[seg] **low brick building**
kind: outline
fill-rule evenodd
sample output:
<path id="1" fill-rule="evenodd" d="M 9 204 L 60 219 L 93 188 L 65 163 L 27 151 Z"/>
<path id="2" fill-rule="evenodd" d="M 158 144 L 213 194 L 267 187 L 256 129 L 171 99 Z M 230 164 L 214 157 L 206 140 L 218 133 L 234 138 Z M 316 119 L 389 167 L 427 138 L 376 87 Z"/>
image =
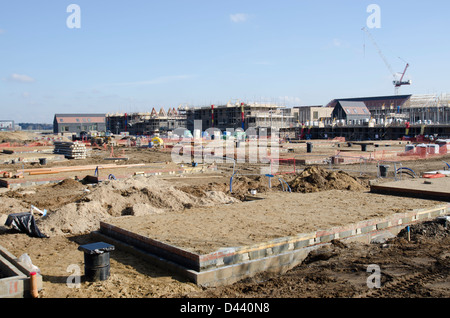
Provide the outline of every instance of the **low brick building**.
<path id="1" fill-rule="evenodd" d="M 106 125 L 105 114 L 55 114 L 53 124 L 53 129 L 54 133 L 59 133 L 71 135 L 75 135 L 79 136 L 83 132 L 89 133 L 90 132 L 106 132 Z"/>

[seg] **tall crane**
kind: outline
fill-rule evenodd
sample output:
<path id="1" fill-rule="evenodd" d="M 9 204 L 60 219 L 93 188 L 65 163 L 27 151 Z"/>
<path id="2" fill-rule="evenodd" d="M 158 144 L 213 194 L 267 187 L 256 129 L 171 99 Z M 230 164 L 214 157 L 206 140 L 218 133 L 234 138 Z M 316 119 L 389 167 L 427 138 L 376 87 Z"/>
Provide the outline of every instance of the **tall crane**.
<path id="1" fill-rule="evenodd" d="M 393 84 L 395 88 L 395 94 L 398 95 L 399 89 L 401 86 L 406 85 L 411 85 L 411 80 L 403 80 L 406 72 L 409 66 L 409 64 L 405 62 L 406 66 L 403 72 L 404 73 L 395 73 L 384 55 L 371 34 L 367 29 L 366 27 L 363 27 L 362 30 L 365 31 L 373 43 L 373 44 L 386 65 L 393 76 L 394 77 Z"/>

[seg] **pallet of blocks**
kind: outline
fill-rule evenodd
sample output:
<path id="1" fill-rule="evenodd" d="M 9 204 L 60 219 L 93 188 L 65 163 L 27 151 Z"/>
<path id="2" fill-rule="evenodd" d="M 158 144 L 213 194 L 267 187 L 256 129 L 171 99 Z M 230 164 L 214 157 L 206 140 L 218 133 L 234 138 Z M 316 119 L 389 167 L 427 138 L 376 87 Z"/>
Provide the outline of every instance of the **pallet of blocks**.
<path id="1" fill-rule="evenodd" d="M 65 156 L 66 158 L 71 159 L 86 159 L 87 150 L 85 145 L 81 143 L 75 142 L 55 142 L 54 145 L 54 153 L 57 154 L 61 154 Z"/>

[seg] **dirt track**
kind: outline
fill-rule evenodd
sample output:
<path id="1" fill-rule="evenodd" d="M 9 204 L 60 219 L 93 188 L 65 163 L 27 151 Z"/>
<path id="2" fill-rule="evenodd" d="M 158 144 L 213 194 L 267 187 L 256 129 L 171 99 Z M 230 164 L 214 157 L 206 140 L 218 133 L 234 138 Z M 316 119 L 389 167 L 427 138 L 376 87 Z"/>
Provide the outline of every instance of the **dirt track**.
<path id="1" fill-rule="evenodd" d="M 385 245 L 343 244 L 339 242 L 312 253 L 304 263 L 283 275 L 260 274 L 253 278 L 225 287 L 203 289 L 171 273 L 153 266 L 118 249 L 111 254 L 111 276 L 107 281 L 92 283 L 83 281 L 80 288 L 67 288 L 67 278 L 73 273 L 67 270 L 69 265 L 76 264 L 83 272 L 83 253 L 77 250 L 78 246 L 91 241 L 89 234 L 75 231 L 75 225 L 63 218 L 68 205 L 72 204 L 73 212 L 80 211 L 79 206 L 87 207 L 95 201 L 95 190 L 88 194 L 82 192 L 87 187 L 68 181 L 55 186 L 47 186 L 11 192 L 4 192 L 1 197 L 0 223 L 4 223 L 7 214 L 29 209 L 30 203 L 59 213 L 66 229 L 64 235 L 55 235 L 45 239 L 32 238 L 23 233 L 16 233 L 0 225 L 0 244 L 17 256 L 28 253 L 36 266 L 40 267 L 44 280 L 44 289 L 39 293 L 42 298 L 147 298 L 198 297 L 202 298 L 231 297 L 269 297 L 276 298 L 305 297 L 450 297 L 450 282 L 448 272 L 450 255 L 448 229 L 435 227 L 413 237 L 411 243 L 402 238 L 394 239 Z M 184 208 L 191 210 L 198 204 L 204 204 L 204 190 L 215 190 L 225 194 L 229 177 L 228 173 L 214 179 L 202 178 L 169 178 L 165 181 L 174 186 L 173 195 L 178 195 L 180 191 L 193 200 Z M 376 291 L 367 289 L 367 267 L 371 264 L 378 264 L 381 269 L 382 288 Z M 142 211 L 120 204 L 109 207 L 103 203 L 95 207 L 98 215 L 115 211 L 120 215 L 131 213 L 138 215 Z M 407 162 L 418 172 L 442 168 L 442 157 L 438 160 Z M 139 161 L 146 157 L 147 162 L 164 161 L 166 154 L 151 156 L 147 153 L 138 152 L 134 160 Z M 277 190 L 264 188 L 265 181 L 259 184 L 258 193 Z M 374 176 L 356 176 L 362 185 Z M 128 196 L 137 200 L 138 191 L 127 191 Z M 160 217 L 168 212 L 156 210 L 151 214 Z M 237 186 L 236 198 L 243 198 Z M 154 201 L 139 201 L 144 206 Z M 123 197 L 121 190 L 117 189 L 116 193 Z M 151 198 L 138 196 L 141 200 Z M 242 187 L 243 191 L 248 191 L 248 187 Z M 425 233 L 435 233 L 431 237 Z M 258 180 L 246 180 L 253 183 Z M 82 214 L 76 214 L 80 219 Z"/>

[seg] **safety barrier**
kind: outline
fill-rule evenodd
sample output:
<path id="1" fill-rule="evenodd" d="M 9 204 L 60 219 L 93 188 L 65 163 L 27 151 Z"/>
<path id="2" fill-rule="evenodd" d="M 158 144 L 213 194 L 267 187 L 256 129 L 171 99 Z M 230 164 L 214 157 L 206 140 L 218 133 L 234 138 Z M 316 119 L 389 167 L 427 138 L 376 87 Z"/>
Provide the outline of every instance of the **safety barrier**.
<path id="1" fill-rule="evenodd" d="M 296 159 L 294 158 L 286 158 L 282 159 L 278 158 L 271 158 L 270 161 L 270 171 L 272 175 L 294 174 L 296 173 Z"/>

